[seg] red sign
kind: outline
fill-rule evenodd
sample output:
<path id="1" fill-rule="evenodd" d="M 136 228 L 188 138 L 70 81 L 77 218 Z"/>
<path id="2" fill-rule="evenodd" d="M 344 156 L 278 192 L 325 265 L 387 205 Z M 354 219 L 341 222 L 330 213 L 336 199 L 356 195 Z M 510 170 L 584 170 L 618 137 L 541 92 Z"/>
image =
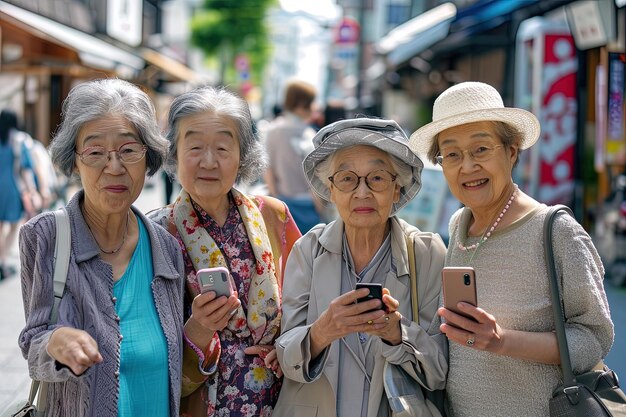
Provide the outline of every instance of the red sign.
<path id="1" fill-rule="evenodd" d="M 359 23 L 355 20 L 348 17 L 344 17 L 336 29 L 335 38 L 335 44 L 354 44 L 359 42 L 360 36 L 360 27 Z"/>
<path id="2" fill-rule="evenodd" d="M 576 74 L 578 67 L 573 37 L 567 34 L 545 34 L 543 72 L 541 87 L 541 107 L 539 114 L 542 131 L 540 146 L 540 175 L 538 199 L 546 204 L 569 203 L 573 195 L 574 183 L 574 163 L 577 122 Z"/>

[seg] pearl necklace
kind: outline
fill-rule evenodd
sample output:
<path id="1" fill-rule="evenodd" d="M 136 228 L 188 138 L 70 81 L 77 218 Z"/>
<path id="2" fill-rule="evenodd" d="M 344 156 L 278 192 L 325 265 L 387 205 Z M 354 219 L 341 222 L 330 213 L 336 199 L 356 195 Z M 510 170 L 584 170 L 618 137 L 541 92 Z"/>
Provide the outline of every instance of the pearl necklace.
<path id="1" fill-rule="evenodd" d="M 460 242 L 456 245 L 460 250 L 465 251 L 473 250 L 478 248 L 478 246 L 486 242 L 498 225 L 504 215 L 510 207 L 513 201 L 518 190 L 518 187 L 515 183 L 514 189 L 508 201 L 505 205 L 501 213 L 499 214 L 491 228 L 485 231 L 479 241 L 469 246 L 465 246 Z"/>

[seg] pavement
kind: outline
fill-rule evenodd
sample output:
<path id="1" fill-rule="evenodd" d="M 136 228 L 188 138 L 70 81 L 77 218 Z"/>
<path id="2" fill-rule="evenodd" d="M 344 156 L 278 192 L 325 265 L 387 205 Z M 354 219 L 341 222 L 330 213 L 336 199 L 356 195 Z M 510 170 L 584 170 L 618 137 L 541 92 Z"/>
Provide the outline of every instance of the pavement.
<path id="1" fill-rule="evenodd" d="M 24 325 L 24 318 L 19 275 L 19 251 L 16 243 L 10 252 L 8 263 L 18 268 L 18 275 L 11 277 L 0 282 L 0 413 L 13 399 L 27 396 L 30 385 L 30 379 L 28 375 L 27 365 L 17 344 L 18 336 Z M 612 349 L 605 361 L 607 365 L 613 369 L 626 381 L 626 288 L 617 289 L 607 284 L 605 289 L 608 297 L 615 328 L 616 338 Z M 158 174 L 146 184 L 148 184 L 134 205 L 144 212 L 159 207 L 164 204 L 163 184 Z M 174 197 L 179 192 L 175 188 Z"/>

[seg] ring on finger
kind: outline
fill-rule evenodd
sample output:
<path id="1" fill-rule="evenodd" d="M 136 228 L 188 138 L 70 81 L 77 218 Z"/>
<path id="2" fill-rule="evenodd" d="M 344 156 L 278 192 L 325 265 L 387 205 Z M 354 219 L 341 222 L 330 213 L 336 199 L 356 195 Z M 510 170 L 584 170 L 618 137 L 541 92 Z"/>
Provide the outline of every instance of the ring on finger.
<path id="1" fill-rule="evenodd" d="M 386 314 L 384 317 L 385 322 L 388 322 L 389 320 L 389 318 Z"/>
<path id="2" fill-rule="evenodd" d="M 373 321 L 372 320 L 368 320 L 367 323 L 368 325 L 372 325 L 373 323 Z"/>
<path id="3" fill-rule="evenodd" d="M 468 337 L 468 338 L 466 342 L 467 346 L 471 346 L 470 347 L 474 345 L 475 341 L 474 337 L 472 336 Z"/>

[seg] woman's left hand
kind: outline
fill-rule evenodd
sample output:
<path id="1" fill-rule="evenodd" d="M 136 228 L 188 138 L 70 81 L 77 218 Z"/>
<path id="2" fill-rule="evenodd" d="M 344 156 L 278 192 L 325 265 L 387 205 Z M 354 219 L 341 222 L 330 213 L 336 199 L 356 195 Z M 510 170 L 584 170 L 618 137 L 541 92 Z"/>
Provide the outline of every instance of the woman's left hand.
<path id="1" fill-rule="evenodd" d="M 446 322 L 440 325 L 440 329 L 447 337 L 450 340 L 467 347 L 488 351 L 494 353 L 499 353 L 503 345 L 504 330 L 499 326 L 494 316 L 488 313 L 484 310 L 467 303 L 462 302 L 458 304 L 458 309 L 470 317 L 465 317 L 443 307 L 438 309 L 438 313 Z"/>
<path id="2" fill-rule="evenodd" d="M 264 362 L 266 367 L 272 370 L 275 374 L 277 378 L 282 377 L 283 373 L 277 358 L 275 347 L 272 345 L 256 345 L 248 347 L 244 350 L 244 354 L 253 355 L 258 355 Z"/>
<path id="3" fill-rule="evenodd" d="M 383 303 L 387 314 L 373 322 L 376 323 L 383 323 L 386 325 L 380 329 L 375 329 L 365 332 L 371 335 L 374 335 L 379 337 L 388 343 L 395 346 L 402 342 L 402 337 L 400 323 L 402 316 L 397 310 L 399 307 L 399 302 L 391 296 L 389 291 L 387 288 L 383 288 Z"/>

